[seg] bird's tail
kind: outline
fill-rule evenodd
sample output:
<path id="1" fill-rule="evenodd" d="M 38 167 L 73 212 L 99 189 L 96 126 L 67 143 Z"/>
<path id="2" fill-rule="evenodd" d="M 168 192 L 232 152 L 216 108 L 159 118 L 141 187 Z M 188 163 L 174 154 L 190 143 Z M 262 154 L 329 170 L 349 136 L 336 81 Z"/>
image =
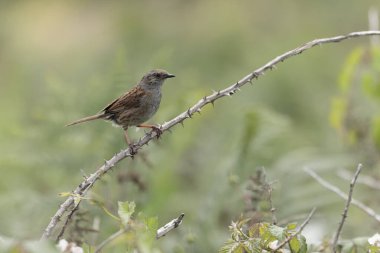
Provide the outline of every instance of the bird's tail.
<path id="1" fill-rule="evenodd" d="M 71 123 L 66 125 L 66 126 L 70 126 L 85 122 L 94 120 L 99 119 L 104 117 L 104 114 L 98 114 L 90 116 L 89 116 L 75 121 Z"/>

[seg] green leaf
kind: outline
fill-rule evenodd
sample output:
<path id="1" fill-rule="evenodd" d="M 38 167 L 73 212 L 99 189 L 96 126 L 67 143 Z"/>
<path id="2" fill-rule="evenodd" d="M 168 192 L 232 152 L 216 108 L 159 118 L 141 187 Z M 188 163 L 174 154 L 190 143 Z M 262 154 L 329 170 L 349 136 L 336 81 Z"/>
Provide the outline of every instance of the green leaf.
<path id="1" fill-rule="evenodd" d="M 61 192 L 57 194 L 61 197 L 67 197 L 72 195 L 72 192 Z"/>
<path id="2" fill-rule="evenodd" d="M 299 252 L 300 253 L 306 253 L 308 248 L 306 241 L 306 239 L 303 235 L 299 235 L 298 238 L 299 243 L 300 241 L 301 246 Z"/>
<path id="3" fill-rule="evenodd" d="M 294 253 L 306 253 L 307 251 L 307 246 L 305 237 L 301 236 L 297 236 L 292 238 L 289 243 L 291 252 Z"/>
<path id="4" fill-rule="evenodd" d="M 262 252 L 261 248 L 260 247 L 259 241 L 258 239 L 254 239 L 252 240 L 247 240 L 242 243 L 242 245 L 244 248 L 245 252 L 254 253 L 258 253 Z"/>
<path id="5" fill-rule="evenodd" d="M 289 223 L 286 228 L 288 232 L 289 231 L 294 230 L 297 228 L 297 223 Z"/>
<path id="6" fill-rule="evenodd" d="M 260 236 L 264 236 L 263 235 L 268 233 L 268 228 L 269 224 L 267 223 L 258 223 L 259 231 Z"/>
<path id="7" fill-rule="evenodd" d="M 257 238 L 259 236 L 260 230 L 259 232 L 260 228 L 259 223 L 257 223 L 253 224 L 250 228 L 249 226 L 248 232 L 248 236 L 252 238 Z"/>
<path id="8" fill-rule="evenodd" d="M 270 234 L 278 240 L 281 241 L 285 239 L 286 237 L 286 229 L 275 225 L 271 225 L 270 224 L 269 229 Z"/>
<path id="9" fill-rule="evenodd" d="M 120 202 L 119 200 L 118 205 L 118 214 L 120 218 L 123 225 L 126 226 L 127 226 L 130 219 L 135 210 L 136 205 L 135 204 L 134 202 L 130 202 L 126 201 L 127 202 Z"/>
<path id="10" fill-rule="evenodd" d="M 291 252 L 296 253 L 298 253 L 301 247 L 301 245 L 297 237 L 293 237 L 290 241 L 289 243 L 290 245 Z"/>
<path id="11" fill-rule="evenodd" d="M 244 248 L 240 243 L 232 240 L 230 240 L 225 243 L 225 244 L 219 251 L 219 253 L 238 253 L 243 252 Z"/>

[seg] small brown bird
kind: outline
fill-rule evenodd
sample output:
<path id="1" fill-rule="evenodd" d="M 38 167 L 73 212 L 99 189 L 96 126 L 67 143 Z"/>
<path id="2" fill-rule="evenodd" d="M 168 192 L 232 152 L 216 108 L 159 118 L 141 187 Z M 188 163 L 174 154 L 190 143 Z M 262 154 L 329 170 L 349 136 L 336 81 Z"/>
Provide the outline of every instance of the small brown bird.
<path id="1" fill-rule="evenodd" d="M 161 131 L 157 126 L 141 124 L 150 119 L 155 114 L 159 107 L 162 95 L 161 92 L 161 87 L 166 79 L 176 77 L 164 70 L 156 69 L 145 74 L 139 83 L 129 91 L 112 102 L 108 105 L 98 114 L 80 119 L 69 124 L 66 126 L 69 126 L 81 123 L 98 119 L 108 120 L 123 128 L 125 139 L 130 146 L 131 142 L 127 134 L 127 130 L 129 126 L 135 126 L 139 127 L 150 128 L 156 131 L 157 136 L 160 136 Z"/>

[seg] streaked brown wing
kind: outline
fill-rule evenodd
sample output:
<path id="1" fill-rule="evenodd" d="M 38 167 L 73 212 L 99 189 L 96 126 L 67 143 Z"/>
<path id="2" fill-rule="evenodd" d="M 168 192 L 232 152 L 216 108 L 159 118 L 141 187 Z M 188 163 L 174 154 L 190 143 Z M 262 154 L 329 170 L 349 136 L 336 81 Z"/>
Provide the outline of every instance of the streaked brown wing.
<path id="1" fill-rule="evenodd" d="M 129 91 L 113 101 L 102 110 L 105 113 L 118 113 L 129 109 L 138 108 L 140 105 L 141 96 L 142 98 L 144 95 L 144 90 L 138 87 L 135 87 Z"/>

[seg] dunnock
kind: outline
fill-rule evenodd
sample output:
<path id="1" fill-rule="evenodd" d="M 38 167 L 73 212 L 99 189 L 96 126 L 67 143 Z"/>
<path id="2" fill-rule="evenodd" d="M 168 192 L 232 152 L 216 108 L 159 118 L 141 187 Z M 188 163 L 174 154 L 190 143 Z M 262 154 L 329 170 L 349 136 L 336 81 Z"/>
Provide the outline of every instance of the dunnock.
<path id="1" fill-rule="evenodd" d="M 127 142 L 130 146 L 131 142 L 127 134 L 127 130 L 129 126 L 133 126 L 149 128 L 155 130 L 158 137 L 161 133 L 161 131 L 157 126 L 142 124 L 149 119 L 155 114 L 159 107 L 161 99 L 161 87 L 165 80 L 169 78 L 176 77 L 164 70 L 156 69 L 145 74 L 139 83 L 129 91 L 109 104 L 98 114 L 80 119 L 69 124 L 66 126 L 69 126 L 97 119 L 102 119 L 111 121 L 124 129 L 124 135 Z"/>

